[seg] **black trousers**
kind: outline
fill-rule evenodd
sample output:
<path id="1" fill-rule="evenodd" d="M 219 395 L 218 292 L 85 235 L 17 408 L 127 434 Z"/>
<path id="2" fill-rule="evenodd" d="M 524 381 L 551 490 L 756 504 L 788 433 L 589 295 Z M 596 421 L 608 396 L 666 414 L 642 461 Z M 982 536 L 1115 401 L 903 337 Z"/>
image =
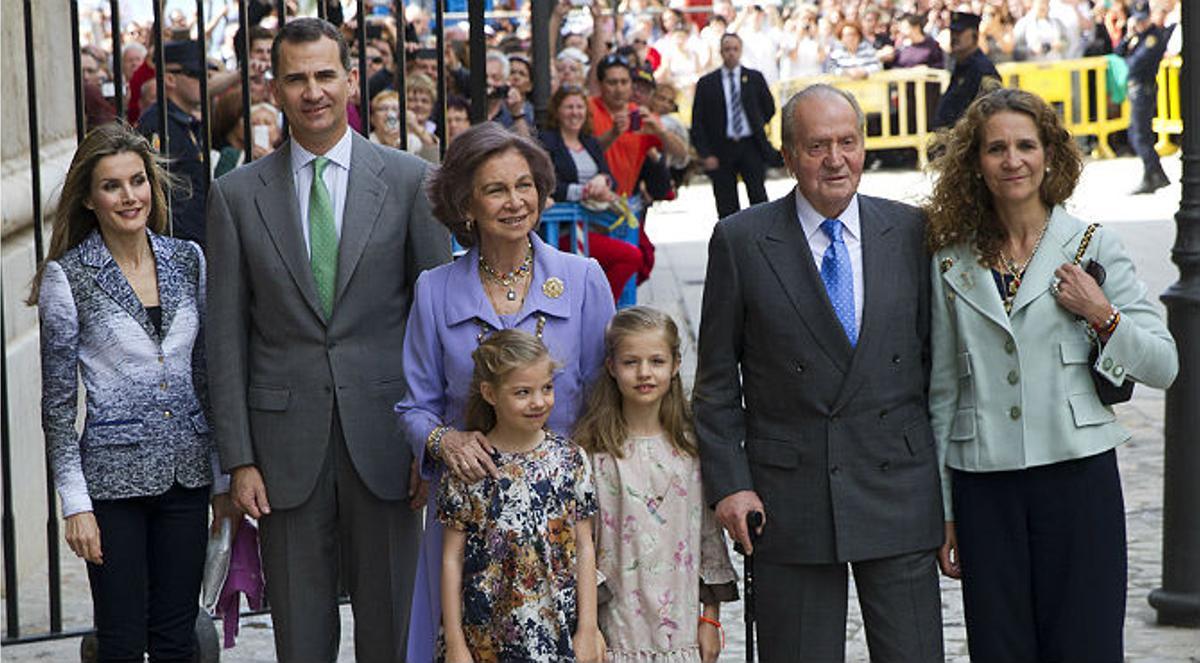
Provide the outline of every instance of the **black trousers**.
<path id="1" fill-rule="evenodd" d="M 1157 83 L 1141 83 L 1131 80 L 1127 86 L 1127 94 L 1130 104 L 1130 118 L 1128 133 L 1131 146 L 1143 163 L 1144 177 L 1148 177 L 1162 172 L 1161 161 L 1155 149 L 1157 137 L 1153 130 L 1152 122 L 1157 112 Z"/>
<path id="2" fill-rule="evenodd" d="M 93 501 L 93 509 L 100 532 L 103 564 L 87 564 L 101 662 L 143 661 L 148 652 L 150 662 L 191 661 L 196 647 L 195 628 L 206 549 L 209 487 L 185 488 L 177 484 L 158 496 Z"/>
<path id="3" fill-rule="evenodd" d="M 974 473 L 953 471 L 953 499 L 963 578 L 963 596 L 969 651 L 973 662 L 1060 662 L 1101 663 L 1122 661 L 1127 571 L 1124 506 L 1115 452 L 1111 450 L 1094 456 L 1016 471 Z"/>
<path id="4" fill-rule="evenodd" d="M 737 185 L 739 175 L 746 186 L 749 202 L 753 205 L 768 201 L 765 189 L 765 173 L 766 165 L 754 136 L 737 141 L 723 140 L 715 153 L 718 160 L 718 169 L 706 172 L 711 180 L 719 219 L 737 213 L 740 208 Z"/>

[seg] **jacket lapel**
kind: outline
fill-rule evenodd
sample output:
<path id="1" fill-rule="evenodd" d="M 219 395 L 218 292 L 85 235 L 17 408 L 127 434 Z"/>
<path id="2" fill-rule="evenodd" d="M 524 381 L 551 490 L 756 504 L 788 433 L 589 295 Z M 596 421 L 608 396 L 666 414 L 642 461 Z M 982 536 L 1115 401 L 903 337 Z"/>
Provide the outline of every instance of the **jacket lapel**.
<path id="1" fill-rule="evenodd" d="M 102 291 L 108 295 L 139 324 L 150 338 L 157 340 L 157 335 L 147 312 L 115 260 L 104 243 L 99 231 L 93 231 L 81 244 L 81 261 L 92 269 L 93 278 Z"/>
<path id="2" fill-rule="evenodd" d="M 1065 262 L 1073 261 L 1075 247 L 1068 248 L 1067 244 L 1073 239 L 1074 234 L 1070 232 L 1069 221 L 1065 216 L 1065 211 L 1060 207 L 1055 207 L 1052 213 L 1043 239 L 1027 268 L 1013 303 L 1012 316 L 1016 316 L 1022 309 L 1041 296 L 1049 294 L 1049 289 L 1056 269 Z"/>
<path id="3" fill-rule="evenodd" d="M 867 372 L 881 365 L 873 355 L 879 344 L 877 337 L 885 334 L 886 308 L 885 300 L 889 289 L 887 281 L 892 265 L 893 254 L 886 249 L 887 235 L 891 232 L 893 225 L 884 215 L 876 213 L 874 199 L 858 194 L 863 276 L 863 310 L 861 327 L 858 332 L 858 340 L 853 352 L 848 375 L 836 401 L 835 409 L 849 400 L 864 382 Z M 840 338 L 845 339 L 845 334 L 839 323 Z"/>
<path id="4" fill-rule="evenodd" d="M 341 235 L 339 240 L 337 273 L 334 299 L 335 307 L 355 270 L 379 218 L 388 187 L 380 175 L 383 165 L 374 145 L 356 133 L 352 131 L 351 165 L 348 180 Z M 396 223 L 403 223 L 402 219 L 396 218 Z"/>
<path id="5" fill-rule="evenodd" d="M 835 317 L 823 283 L 819 278 L 803 228 L 796 216 L 794 192 L 771 203 L 774 222 L 759 243 L 762 252 L 797 314 L 817 343 L 843 372 L 848 370 L 853 351 L 843 329 Z"/>
<path id="6" fill-rule="evenodd" d="M 161 339 L 167 337 L 171 323 L 180 303 L 184 288 L 183 275 L 179 273 L 178 264 L 172 259 L 176 245 L 157 235 L 151 233 L 149 237 L 156 262 L 159 296 L 161 309 Z"/>
<path id="7" fill-rule="evenodd" d="M 502 329 L 502 324 L 484 291 L 480 278 L 478 266 L 479 256 L 479 248 L 475 245 L 451 264 L 447 283 L 460 292 L 454 297 L 445 292 L 446 320 L 447 327 L 478 319 L 490 325 L 492 329 Z"/>
<path id="8" fill-rule="evenodd" d="M 281 258 L 294 280 L 303 298 L 321 321 L 326 319 L 319 301 L 301 226 L 301 219 L 295 192 L 295 182 L 291 170 L 291 142 L 287 141 L 281 148 L 266 158 L 274 160 L 259 175 L 262 185 L 255 198 L 258 211 Z"/>
<path id="9" fill-rule="evenodd" d="M 950 291 L 976 309 L 982 314 L 1004 329 L 1011 330 L 1009 319 L 1003 308 L 1003 303 L 990 271 L 979 263 L 978 257 L 969 246 L 961 244 L 955 247 L 949 247 L 938 252 L 936 258 L 938 262 L 940 276 Z"/>

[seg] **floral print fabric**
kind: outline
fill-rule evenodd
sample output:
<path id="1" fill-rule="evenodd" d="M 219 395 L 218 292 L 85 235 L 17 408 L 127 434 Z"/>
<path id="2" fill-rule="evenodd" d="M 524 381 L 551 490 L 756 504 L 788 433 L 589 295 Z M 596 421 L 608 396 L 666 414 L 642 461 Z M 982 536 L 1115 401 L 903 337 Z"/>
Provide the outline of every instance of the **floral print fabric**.
<path id="1" fill-rule="evenodd" d="M 497 453 L 493 458 L 500 475 L 470 485 L 448 473 L 442 480 L 438 496 L 438 517 L 443 525 L 465 532 L 462 578 L 463 631 L 475 661 L 573 661 L 572 636 L 577 623 L 576 560 L 575 523 L 592 516 L 598 508 L 587 457 L 568 439 L 547 430 L 544 441 L 529 452 Z"/>
<path id="2" fill-rule="evenodd" d="M 737 582 L 721 530 L 703 497 L 699 460 L 675 448 L 664 437 L 634 437 L 627 441 L 623 459 L 602 452 L 591 456 L 601 514 L 597 527 L 597 569 L 605 579 L 613 597 L 599 607 L 598 620 L 609 649 L 610 660 L 619 663 L 680 663 L 701 661 L 696 638 L 700 611 L 700 585 L 721 585 Z"/>

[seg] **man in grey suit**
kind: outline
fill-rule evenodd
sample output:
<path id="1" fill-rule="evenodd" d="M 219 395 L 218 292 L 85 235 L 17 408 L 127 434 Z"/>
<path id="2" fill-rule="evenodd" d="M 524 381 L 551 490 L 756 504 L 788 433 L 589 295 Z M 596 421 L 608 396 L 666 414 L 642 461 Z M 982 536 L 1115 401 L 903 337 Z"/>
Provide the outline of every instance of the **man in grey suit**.
<path id="1" fill-rule="evenodd" d="M 851 95 L 819 84 L 798 92 L 783 108 L 783 155 L 797 185 L 792 195 L 747 209 L 720 222 L 711 236 L 699 340 L 699 366 L 693 395 L 706 495 L 729 534 L 754 553 L 760 652 L 763 661 L 833 661 L 844 659 L 849 567 L 853 569 L 872 661 L 942 661 L 941 612 L 935 553 L 943 538 L 940 489 L 934 443 L 927 413 L 930 284 L 921 213 L 906 205 L 856 193 L 865 157 L 862 112 Z M 756 510 L 766 517 L 752 548 L 745 517 Z"/>
<path id="2" fill-rule="evenodd" d="M 413 286 L 420 272 L 449 260 L 449 238 L 432 217 L 423 186 L 425 163 L 400 151 L 373 145 L 347 127 L 346 99 L 358 76 L 349 67 L 348 47 L 335 27 L 320 19 L 297 19 L 282 27 L 272 47 L 273 94 L 289 121 L 292 140 L 271 154 L 214 182 L 208 203 L 210 391 L 222 464 L 232 475 L 234 501 L 258 521 L 279 661 L 335 661 L 339 638 L 338 594 L 340 577 L 351 595 L 355 618 L 355 651 L 358 661 L 403 662 L 423 499 L 408 445 L 399 438 L 392 408 L 406 391 L 401 348 Z"/>

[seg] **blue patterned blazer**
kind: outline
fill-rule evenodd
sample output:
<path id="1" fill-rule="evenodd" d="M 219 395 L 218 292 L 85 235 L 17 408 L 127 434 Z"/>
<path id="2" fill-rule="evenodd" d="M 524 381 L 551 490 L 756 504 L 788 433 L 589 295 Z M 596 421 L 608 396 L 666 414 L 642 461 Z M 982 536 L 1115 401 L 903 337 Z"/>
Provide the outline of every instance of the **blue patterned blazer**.
<path id="1" fill-rule="evenodd" d="M 205 294 L 204 259 L 199 247 L 191 243 L 148 233 L 156 263 L 162 322 L 161 336 L 99 234 L 96 230 L 57 260 L 46 262 L 39 293 L 43 390 L 42 405 L 43 429 L 64 517 L 92 509 L 91 499 L 107 500 L 161 494 L 177 483 L 190 488 L 210 485 L 214 479 L 215 446 L 209 435 L 202 335 Z M 79 377 L 86 391 L 86 410 L 82 435 L 76 433 Z"/>

